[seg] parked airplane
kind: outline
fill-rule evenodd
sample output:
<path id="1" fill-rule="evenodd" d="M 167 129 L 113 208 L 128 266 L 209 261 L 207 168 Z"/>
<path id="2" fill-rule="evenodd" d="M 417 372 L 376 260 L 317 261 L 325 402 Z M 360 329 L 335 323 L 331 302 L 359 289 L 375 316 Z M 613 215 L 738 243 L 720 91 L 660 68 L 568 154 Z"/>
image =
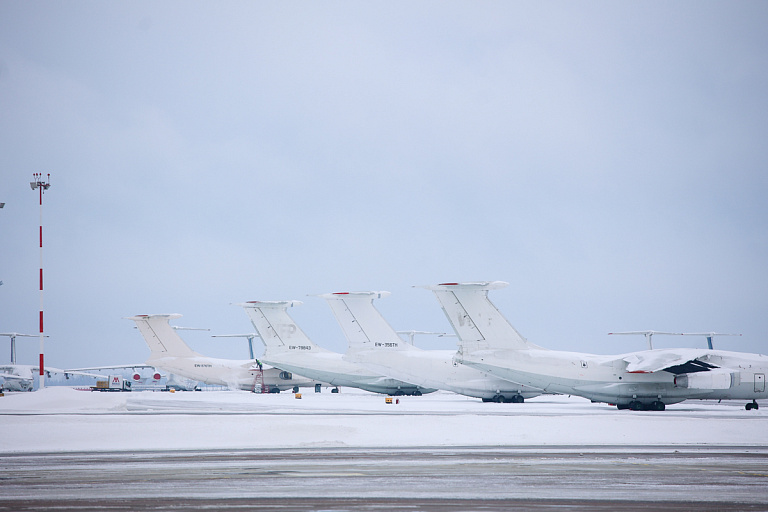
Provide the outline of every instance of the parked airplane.
<path id="1" fill-rule="evenodd" d="M 16 363 L 16 337 L 32 337 L 36 338 L 40 335 L 32 335 L 13 332 L 11 333 L 0 333 L 0 336 L 5 336 L 10 338 L 11 342 L 11 362 L 7 365 L 0 365 L 0 389 L 7 391 L 17 391 L 21 392 L 32 391 L 34 384 L 34 377 L 39 374 L 39 366 L 35 365 L 25 365 Z M 91 377 L 103 377 L 103 376 L 76 370 L 66 370 L 50 367 L 45 367 L 45 373 L 49 376 L 53 373 L 64 375 L 68 380 L 71 375 L 79 375 Z"/>
<path id="2" fill-rule="evenodd" d="M 128 318 L 135 321 L 151 352 L 146 364 L 186 378 L 210 384 L 227 386 L 234 389 L 257 391 L 264 387 L 272 392 L 294 388 L 314 386 L 321 383 L 275 368 L 263 367 L 258 360 L 236 360 L 207 357 L 192 350 L 169 324 L 170 319 L 182 317 L 177 314 L 164 315 L 140 315 Z"/>
<path id="3" fill-rule="evenodd" d="M 448 283 L 424 287 L 434 292 L 461 342 L 456 361 L 513 382 L 540 388 L 548 392 L 578 395 L 596 402 L 616 404 L 619 409 L 646 410 L 664 410 L 666 405 L 681 402 L 687 399 L 744 399 L 752 401 L 745 406 L 747 410 L 759 408 L 756 399 L 768 397 L 764 378 L 768 370 L 768 357 L 764 355 L 703 349 L 657 349 L 608 356 L 548 350 L 531 343 L 521 336 L 488 299 L 488 290 L 502 288 L 507 282 Z"/>
<path id="4" fill-rule="evenodd" d="M 21 392 L 32 391 L 34 383 L 34 376 L 39 371 L 37 367 L 30 365 L 22 365 L 15 364 L 0 366 L 0 390 L 5 391 L 17 391 Z"/>
<path id="5" fill-rule="evenodd" d="M 388 376 L 417 384 L 424 387 L 443 389 L 464 395 L 479 398 L 485 401 L 522 403 L 524 399 L 540 395 L 542 391 L 515 384 L 453 361 L 456 350 L 423 350 L 403 341 L 375 307 L 373 299 L 389 296 L 390 292 L 343 292 L 320 295 L 331 308 L 349 343 L 349 350 L 344 358 Z"/>
<path id="6" fill-rule="evenodd" d="M 28 365 L 16 365 L 16 337 L 35 337 L 39 336 L 12 332 L 10 333 L 0 333 L 0 336 L 10 337 L 10 365 L 0 366 L 0 389 L 11 391 L 31 391 L 33 386 L 35 371 L 39 371 L 39 367 L 35 367 Z"/>
<path id="7" fill-rule="evenodd" d="M 130 364 L 126 365 L 112 365 L 72 369 L 66 371 L 71 372 L 83 371 L 88 372 L 96 371 L 105 372 L 107 376 L 116 374 L 124 376 L 131 382 L 131 391 L 152 390 L 168 390 L 173 389 L 179 391 L 191 391 L 199 389 L 199 381 L 192 379 L 188 379 L 181 376 L 166 372 L 154 366 L 145 364 Z"/>
<path id="8" fill-rule="evenodd" d="M 0 388 L 4 391 L 17 391 L 24 392 L 33 390 L 35 376 L 39 375 L 39 366 L 35 365 L 10 364 L 8 365 L 0 365 Z M 72 376 L 81 376 L 97 378 L 105 378 L 108 376 L 75 370 L 67 370 L 46 366 L 45 369 L 46 376 L 50 378 L 52 374 L 64 375 L 67 380 Z"/>
<path id="9" fill-rule="evenodd" d="M 265 352 L 262 359 L 269 364 L 338 386 L 354 387 L 373 392 L 397 395 L 418 395 L 435 391 L 435 389 L 389 378 L 379 373 L 371 371 L 356 363 L 344 360 L 342 354 L 327 350 L 312 342 L 287 313 L 287 308 L 302 303 L 298 301 L 251 301 L 240 305 L 244 307 L 265 346 Z"/>

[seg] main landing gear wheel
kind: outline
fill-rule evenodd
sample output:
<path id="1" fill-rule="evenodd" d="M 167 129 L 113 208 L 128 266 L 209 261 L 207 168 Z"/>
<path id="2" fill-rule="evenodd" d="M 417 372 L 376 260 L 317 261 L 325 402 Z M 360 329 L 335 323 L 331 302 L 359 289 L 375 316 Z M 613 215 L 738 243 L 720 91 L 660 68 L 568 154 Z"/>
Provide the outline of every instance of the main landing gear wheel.
<path id="1" fill-rule="evenodd" d="M 745 408 L 746 410 L 750 410 L 754 409 L 757 410 L 759 409 L 759 405 L 758 404 L 754 399 L 753 402 L 749 403 L 746 404 Z"/>
<path id="2" fill-rule="evenodd" d="M 634 400 L 626 404 L 618 404 L 617 407 L 620 410 L 629 409 L 635 411 L 665 411 L 665 405 L 662 401 L 658 400 L 651 403 L 644 403 L 638 400 Z"/>

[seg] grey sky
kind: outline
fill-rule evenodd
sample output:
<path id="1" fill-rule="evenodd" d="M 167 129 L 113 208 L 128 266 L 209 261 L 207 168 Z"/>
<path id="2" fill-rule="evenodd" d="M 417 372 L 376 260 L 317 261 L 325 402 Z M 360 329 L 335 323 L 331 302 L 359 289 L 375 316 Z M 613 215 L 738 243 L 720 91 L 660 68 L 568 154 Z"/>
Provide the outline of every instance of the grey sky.
<path id="1" fill-rule="evenodd" d="M 744 336 L 717 340 L 719 348 L 767 353 L 768 163 L 768 5 L 763 2 L 385 2 L 0 2 L 0 201 L 7 204 L 0 212 L 0 331 L 37 332 L 38 198 L 28 186 L 34 172 L 51 173 L 52 186 L 44 198 L 46 364 L 65 367 L 143 362 L 149 351 L 126 316 L 145 313 L 182 313 L 179 325 L 211 328 L 211 333 L 182 333 L 199 352 L 222 357 L 245 357 L 245 342 L 208 336 L 253 331 L 243 310 L 229 304 L 249 300 L 303 299 L 291 313 L 308 335 L 325 347 L 343 352 L 343 336 L 324 301 L 306 294 L 377 289 L 394 293 L 376 304 L 396 329 L 450 330 L 432 293 L 410 285 L 467 280 L 505 280 L 511 285 L 490 295 L 501 311 L 530 341 L 550 348 L 614 354 L 644 348 L 643 337 L 609 337 L 606 332 L 639 329 L 738 332 Z M 19 362 L 36 362 L 37 340 L 19 340 Z M 656 346 L 704 346 L 704 339 L 656 337 Z M 454 340 L 421 339 L 423 347 L 454 346 Z M 7 342 L 0 341 L 0 361 L 7 361 Z"/>

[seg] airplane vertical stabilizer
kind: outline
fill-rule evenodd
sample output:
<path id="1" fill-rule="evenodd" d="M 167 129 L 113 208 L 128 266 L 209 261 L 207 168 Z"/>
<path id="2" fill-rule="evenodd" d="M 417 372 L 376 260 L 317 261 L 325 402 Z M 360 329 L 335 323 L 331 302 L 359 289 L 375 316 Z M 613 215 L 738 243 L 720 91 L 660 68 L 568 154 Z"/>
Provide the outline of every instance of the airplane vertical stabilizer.
<path id="1" fill-rule="evenodd" d="M 412 346 L 404 342 L 397 333 L 383 317 L 373 304 L 373 299 L 389 296 L 389 292 L 374 291 L 370 292 L 345 292 L 319 295 L 326 300 L 349 342 L 349 351 L 356 351 L 377 348 L 400 349 L 407 349 Z"/>
<path id="2" fill-rule="evenodd" d="M 183 315 L 177 314 L 158 314 L 156 315 L 139 315 L 127 318 L 135 321 L 136 325 L 150 349 L 151 353 L 151 357 L 159 357 L 172 356 L 177 357 L 194 356 L 196 354 L 183 340 L 169 323 L 171 319 L 179 318 Z"/>
<path id="3" fill-rule="evenodd" d="M 528 342 L 508 321 L 488 298 L 488 291 L 504 287 L 509 283 L 498 281 L 491 282 L 447 283 L 423 287 L 433 291 L 441 305 L 444 312 L 460 340 L 460 350 L 491 349 L 499 348 L 508 349 L 516 349 L 541 348 Z"/>
<path id="4" fill-rule="evenodd" d="M 321 352 L 325 350 L 312 342 L 287 313 L 287 308 L 302 304 L 300 301 L 250 301 L 239 305 L 244 308 L 266 348 L 265 359 L 269 359 L 269 355 L 277 352 L 310 350 L 314 352 Z"/>

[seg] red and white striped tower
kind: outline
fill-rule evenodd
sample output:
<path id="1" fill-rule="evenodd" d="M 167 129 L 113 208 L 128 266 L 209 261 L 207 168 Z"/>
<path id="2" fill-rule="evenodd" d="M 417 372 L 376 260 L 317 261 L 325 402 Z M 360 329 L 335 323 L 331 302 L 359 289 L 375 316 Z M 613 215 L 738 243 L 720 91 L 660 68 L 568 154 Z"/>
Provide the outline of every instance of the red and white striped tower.
<path id="1" fill-rule="evenodd" d="M 39 190 L 40 220 L 39 236 L 40 258 L 39 284 L 40 296 L 39 328 L 40 344 L 39 369 L 39 389 L 43 389 L 45 385 L 44 354 L 44 333 L 43 310 L 43 245 L 42 216 L 43 192 L 50 187 L 50 174 L 47 175 L 47 182 L 42 181 L 43 173 L 33 173 L 35 181 L 30 182 L 30 188 Z"/>

